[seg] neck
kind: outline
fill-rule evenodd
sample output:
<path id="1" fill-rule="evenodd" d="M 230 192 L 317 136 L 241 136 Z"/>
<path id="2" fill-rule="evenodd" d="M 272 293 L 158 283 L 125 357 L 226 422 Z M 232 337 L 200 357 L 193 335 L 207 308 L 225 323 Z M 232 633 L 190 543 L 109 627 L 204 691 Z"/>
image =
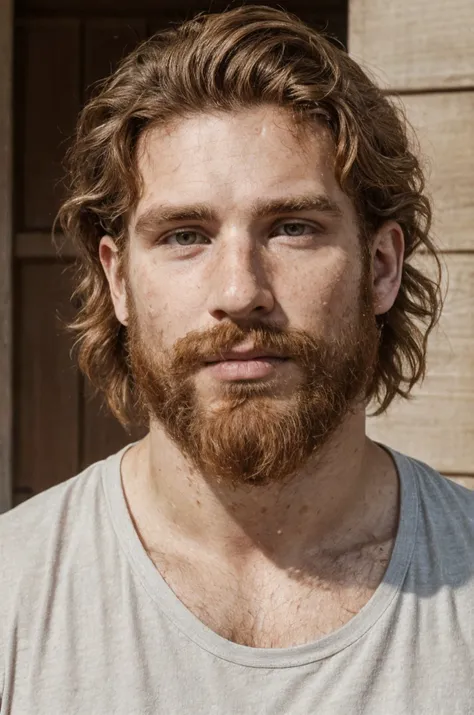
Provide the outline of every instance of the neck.
<path id="1" fill-rule="evenodd" d="M 346 552 L 364 544 L 393 538 L 398 517 L 398 478 L 390 456 L 365 436 L 365 415 L 361 412 L 349 416 L 316 458 L 310 461 L 286 483 L 255 487 L 218 484 L 192 469 L 181 453 L 158 424 L 153 424 L 146 438 L 126 452 L 122 463 L 123 485 L 131 513 L 143 542 L 149 551 L 167 548 L 195 554 L 199 552 L 239 564 L 262 553 L 282 568 L 304 562 L 319 552 Z"/>

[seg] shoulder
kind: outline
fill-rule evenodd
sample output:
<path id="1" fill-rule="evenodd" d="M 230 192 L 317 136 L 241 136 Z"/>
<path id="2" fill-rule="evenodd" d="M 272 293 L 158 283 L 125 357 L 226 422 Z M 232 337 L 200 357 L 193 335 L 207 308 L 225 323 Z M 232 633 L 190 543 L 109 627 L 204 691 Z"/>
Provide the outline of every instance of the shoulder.
<path id="1" fill-rule="evenodd" d="M 50 538 L 53 532 L 60 532 L 72 518 L 76 521 L 86 502 L 90 502 L 97 498 L 97 494 L 101 487 L 101 477 L 105 460 L 93 464 L 82 472 L 53 487 L 48 489 L 0 516 L 0 577 L 3 581 L 2 590 L 4 586 L 4 580 L 12 568 L 17 574 L 25 562 L 34 562 L 35 557 L 40 558 L 45 544 Z"/>
<path id="2" fill-rule="evenodd" d="M 422 461 L 395 451 L 391 450 L 395 457 L 399 471 L 404 470 L 410 473 L 415 480 L 420 503 L 420 509 L 426 511 L 426 514 L 435 519 L 448 520 L 454 519 L 458 522 L 466 519 L 465 526 L 471 529 L 474 525 L 474 491 L 467 488 L 442 475 L 439 471 Z"/>
<path id="3" fill-rule="evenodd" d="M 98 536 L 109 518 L 105 480 L 120 475 L 120 464 L 123 453 L 128 449 L 129 444 L 107 458 L 92 464 L 80 473 L 45 491 L 0 516 L 0 587 L 2 595 L 14 583 L 18 584 L 24 576 L 34 577 L 39 576 L 49 567 L 64 560 L 65 556 L 83 550 L 84 543 Z"/>
<path id="4" fill-rule="evenodd" d="M 32 498 L 0 516 L 0 626 L 0 630 L 10 608 L 14 608 L 18 594 L 34 593 L 39 584 L 50 581 L 61 564 L 75 562 L 87 552 L 87 545 L 94 539 L 100 538 L 100 532 L 108 522 L 109 515 L 104 485 L 105 476 L 109 477 L 115 465 L 119 467 L 121 452 L 93 464 L 80 473 Z"/>
<path id="5" fill-rule="evenodd" d="M 474 492 L 444 476 L 438 471 L 424 462 L 391 450 L 396 462 L 401 478 L 403 500 L 403 488 L 407 494 L 411 487 L 416 506 L 413 514 L 416 521 L 416 544 L 413 567 L 419 569 L 419 577 L 426 580 L 427 587 L 449 586 L 454 588 L 467 587 L 471 596 L 474 595 Z"/>
<path id="6" fill-rule="evenodd" d="M 120 452 L 91 465 L 80 473 L 53 487 L 48 489 L 0 516 L 0 645 L 2 628 L 11 610 L 16 608 L 19 600 L 33 597 L 40 585 L 54 581 L 54 574 L 61 564 L 76 562 L 85 551 L 85 545 L 92 539 L 96 538 L 109 516 L 104 488 L 104 477 L 110 475 L 110 470 L 119 464 Z"/>
<path id="7" fill-rule="evenodd" d="M 103 478 L 110 476 L 115 466 L 119 468 L 121 451 L 105 460 L 94 463 L 80 473 L 32 498 L 0 516 L 0 703 L 3 660 L 6 656 L 13 633 L 17 631 L 25 636 L 40 611 L 50 610 L 61 579 L 75 568 L 85 573 L 96 556 L 89 545 L 97 543 L 109 517 Z"/>

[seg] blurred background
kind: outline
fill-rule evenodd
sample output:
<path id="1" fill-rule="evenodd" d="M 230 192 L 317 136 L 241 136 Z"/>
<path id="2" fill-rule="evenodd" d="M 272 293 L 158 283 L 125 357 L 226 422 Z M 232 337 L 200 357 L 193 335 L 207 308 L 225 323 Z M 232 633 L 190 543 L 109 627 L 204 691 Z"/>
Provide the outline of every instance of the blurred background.
<path id="1" fill-rule="evenodd" d="M 74 253 L 66 241 L 59 257 L 51 239 L 52 224 L 63 195 L 62 161 L 80 109 L 96 81 L 111 73 L 119 59 L 143 39 L 172 21 L 184 20 L 203 10 L 221 11 L 234 3 L 185 0 L 0 0 L 0 512 L 70 477 L 138 436 L 126 434 L 92 393 L 70 358 L 72 340 L 60 323 L 74 311 L 71 299 Z M 428 377 L 411 402 L 394 404 L 386 417 L 368 419 L 369 436 L 431 464 L 445 475 L 474 487 L 474 126 L 474 6 L 471 0 L 407 0 L 289 0 L 271 4 L 294 12 L 316 28 L 325 30 L 374 76 L 383 87 L 405 105 L 409 117 L 419 135 L 429 175 L 429 190 L 435 202 L 435 233 L 450 280 L 443 320 L 430 342 Z"/>

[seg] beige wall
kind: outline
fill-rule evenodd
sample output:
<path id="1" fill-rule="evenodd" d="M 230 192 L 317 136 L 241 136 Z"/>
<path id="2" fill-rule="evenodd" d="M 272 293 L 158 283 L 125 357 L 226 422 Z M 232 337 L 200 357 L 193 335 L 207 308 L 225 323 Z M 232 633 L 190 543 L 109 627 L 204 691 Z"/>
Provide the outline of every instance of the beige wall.
<path id="1" fill-rule="evenodd" d="M 368 429 L 370 436 L 429 463 L 444 473 L 453 476 L 469 486 L 474 486 L 474 99 L 474 5 L 471 0 L 401 0 L 389 4 L 384 0 L 349 0 L 349 50 L 354 59 L 370 70 L 388 91 L 400 95 L 408 116 L 419 135 L 423 155 L 429 170 L 429 189 L 435 205 L 435 236 L 443 254 L 449 286 L 442 320 L 429 345 L 428 374 L 424 384 L 414 392 L 414 400 L 395 404 L 386 416 L 369 419 Z"/>

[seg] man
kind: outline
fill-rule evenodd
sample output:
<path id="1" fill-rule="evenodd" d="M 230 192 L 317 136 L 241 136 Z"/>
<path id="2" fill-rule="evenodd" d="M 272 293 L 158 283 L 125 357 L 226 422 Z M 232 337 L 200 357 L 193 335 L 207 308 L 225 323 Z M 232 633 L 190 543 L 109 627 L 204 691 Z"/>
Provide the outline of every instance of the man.
<path id="1" fill-rule="evenodd" d="M 365 434 L 365 413 L 370 401 L 383 412 L 396 395 L 405 396 L 425 372 L 425 339 L 440 314 L 440 288 L 409 261 L 420 245 L 437 260 L 430 236 L 430 210 L 418 161 L 408 146 L 403 120 L 353 60 L 295 17 L 280 10 L 251 6 L 199 17 L 155 37 L 131 54 L 83 111 L 71 157 L 71 194 L 61 210 L 62 227 L 78 247 L 82 268 L 78 292 L 82 307 L 75 321 L 81 366 L 123 424 L 146 423 L 147 437 L 2 516 L 0 636 L 3 715 L 200 713 L 389 714 L 471 713 L 473 698 L 473 576 L 474 496 L 416 460 L 371 441 Z"/>

